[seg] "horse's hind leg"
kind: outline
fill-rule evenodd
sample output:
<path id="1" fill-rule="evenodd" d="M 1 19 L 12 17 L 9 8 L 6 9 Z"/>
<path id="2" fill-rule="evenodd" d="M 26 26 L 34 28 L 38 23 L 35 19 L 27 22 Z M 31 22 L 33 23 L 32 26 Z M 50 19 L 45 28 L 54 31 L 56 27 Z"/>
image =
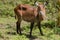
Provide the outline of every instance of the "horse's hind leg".
<path id="1" fill-rule="evenodd" d="M 43 35 L 43 32 L 42 31 L 40 22 L 37 23 L 39 24 L 37 24 L 40 31 L 41 35 Z"/>
<path id="2" fill-rule="evenodd" d="M 17 33 L 20 34 L 21 34 L 21 26 L 20 28 L 21 20 L 19 18 L 16 24 Z"/>
<path id="3" fill-rule="evenodd" d="M 34 22 L 31 22 L 30 29 L 30 38 L 32 34 L 33 25 L 34 27 Z"/>

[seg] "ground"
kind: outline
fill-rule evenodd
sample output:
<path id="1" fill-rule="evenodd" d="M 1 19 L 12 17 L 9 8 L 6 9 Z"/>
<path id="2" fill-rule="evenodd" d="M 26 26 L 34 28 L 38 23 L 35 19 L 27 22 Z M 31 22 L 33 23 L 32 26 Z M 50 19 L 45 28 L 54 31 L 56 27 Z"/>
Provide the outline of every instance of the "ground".
<path id="1" fill-rule="evenodd" d="M 42 28 L 44 35 L 45 36 L 41 36 L 39 32 L 39 30 L 36 25 L 36 27 L 34 27 L 32 35 L 32 38 L 27 37 L 29 36 L 30 28 L 29 24 L 31 23 L 29 23 L 24 21 L 23 20 L 21 24 L 22 28 L 21 26 L 23 35 L 16 34 L 16 26 L 15 22 L 16 24 L 16 19 L 13 17 L 5 17 L 7 18 L 2 17 L 4 18 L 0 17 L 0 40 L 60 40 L 60 35 L 55 33 L 55 29 L 45 28 L 42 27 Z"/>

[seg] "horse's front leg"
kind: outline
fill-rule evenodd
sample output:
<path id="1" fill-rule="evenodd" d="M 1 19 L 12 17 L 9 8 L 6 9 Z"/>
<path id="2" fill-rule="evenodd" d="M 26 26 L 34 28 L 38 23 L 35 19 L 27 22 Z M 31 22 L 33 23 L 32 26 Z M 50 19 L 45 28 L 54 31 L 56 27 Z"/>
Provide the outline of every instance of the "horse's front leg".
<path id="1" fill-rule="evenodd" d="M 43 33 L 41 27 L 41 22 L 37 22 L 39 23 L 37 24 L 41 35 L 43 35 Z"/>
<path id="2" fill-rule="evenodd" d="M 21 20 L 18 19 L 17 24 L 16 22 L 16 27 L 17 33 L 21 35 L 22 33 L 21 34 L 21 29 L 20 24 L 21 26 Z"/>
<path id="3" fill-rule="evenodd" d="M 30 29 L 30 38 L 32 34 L 32 30 L 34 26 L 34 22 L 31 22 Z"/>

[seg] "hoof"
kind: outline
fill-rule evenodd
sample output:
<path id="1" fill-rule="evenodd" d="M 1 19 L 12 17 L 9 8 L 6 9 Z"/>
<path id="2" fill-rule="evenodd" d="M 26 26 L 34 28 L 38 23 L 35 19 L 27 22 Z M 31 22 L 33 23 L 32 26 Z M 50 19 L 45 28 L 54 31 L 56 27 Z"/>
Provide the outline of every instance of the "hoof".
<path id="1" fill-rule="evenodd" d="M 29 39 L 30 38 L 33 36 L 29 35 Z"/>
<path id="2" fill-rule="evenodd" d="M 20 35 L 22 35 L 21 31 L 19 34 Z"/>
<path id="3" fill-rule="evenodd" d="M 15 33 L 21 35 L 23 34 L 20 32 Z"/>
<path id="4" fill-rule="evenodd" d="M 44 34 L 41 34 L 41 36 L 44 36 Z"/>

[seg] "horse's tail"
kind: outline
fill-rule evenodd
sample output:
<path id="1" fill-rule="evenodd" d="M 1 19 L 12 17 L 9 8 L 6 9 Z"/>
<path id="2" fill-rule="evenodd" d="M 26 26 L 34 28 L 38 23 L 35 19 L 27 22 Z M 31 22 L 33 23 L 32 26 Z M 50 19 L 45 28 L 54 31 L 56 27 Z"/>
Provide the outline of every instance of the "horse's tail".
<path id="1" fill-rule="evenodd" d="M 16 19 L 17 19 L 17 15 L 15 14 L 17 13 L 16 10 L 18 9 L 14 8 L 15 18 Z"/>
<path id="2" fill-rule="evenodd" d="M 15 16 L 15 20 L 17 18 L 16 14 Z"/>

